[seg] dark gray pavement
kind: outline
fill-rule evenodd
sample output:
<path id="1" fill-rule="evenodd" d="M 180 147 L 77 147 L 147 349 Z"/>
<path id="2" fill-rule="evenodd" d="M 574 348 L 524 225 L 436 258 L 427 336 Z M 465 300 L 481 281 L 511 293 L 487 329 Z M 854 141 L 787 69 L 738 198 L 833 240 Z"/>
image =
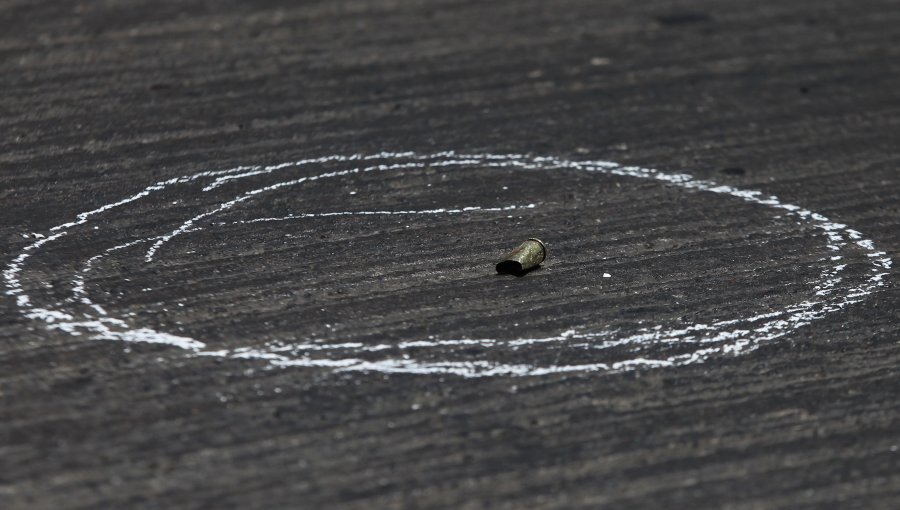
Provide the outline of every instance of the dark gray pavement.
<path id="1" fill-rule="evenodd" d="M 5 272 L 0 307 L 0 509 L 215 508 L 731 508 L 898 508 L 900 490 L 900 296 L 894 285 L 900 242 L 900 7 L 896 1 L 367 1 L 75 2 L 2 0 L 0 4 L 0 249 Z M 549 243 L 550 261 L 522 278 L 493 274 L 494 257 L 534 235 Z M 575 162 L 606 161 L 694 177 L 684 182 L 589 170 L 543 157 Z M 220 182 L 202 172 L 330 157 Z M 756 190 L 829 219 L 821 220 L 739 198 L 739 190 Z M 146 196 L 51 229 L 146 189 Z M 706 181 L 729 187 L 727 194 L 691 186 Z M 213 215 L 224 202 L 270 187 Z M 332 156 L 377 155 L 359 165 Z M 388 169 L 341 173 L 366 166 L 396 165 Z"/>

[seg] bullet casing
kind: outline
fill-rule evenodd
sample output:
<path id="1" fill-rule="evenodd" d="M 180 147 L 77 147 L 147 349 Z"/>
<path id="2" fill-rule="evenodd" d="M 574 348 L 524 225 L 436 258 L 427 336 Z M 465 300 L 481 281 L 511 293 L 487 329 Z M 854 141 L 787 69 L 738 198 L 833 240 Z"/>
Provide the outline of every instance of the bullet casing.
<path id="1" fill-rule="evenodd" d="M 498 273 L 515 274 L 523 274 L 539 265 L 546 260 L 547 255 L 547 251 L 544 243 L 535 238 L 530 238 L 505 255 L 497 264 L 496 267 Z"/>

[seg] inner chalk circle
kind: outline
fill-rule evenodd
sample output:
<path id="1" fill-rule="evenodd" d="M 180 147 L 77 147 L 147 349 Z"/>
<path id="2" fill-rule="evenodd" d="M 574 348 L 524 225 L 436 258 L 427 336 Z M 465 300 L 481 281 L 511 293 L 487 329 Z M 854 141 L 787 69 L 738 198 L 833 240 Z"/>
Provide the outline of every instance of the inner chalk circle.
<path id="1" fill-rule="evenodd" d="M 513 154 L 459 154 L 451 152 L 424 155 L 385 152 L 371 155 L 329 156 L 265 166 L 247 166 L 194 174 L 155 183 L 134 195 L 78 215 L 75 221 L 59 225 L 26 247 L 3 271 L 8 295 L 14 296 L 19 309 L 29 318 L 45 322 L 48 327 L 103 340 L 168 344 L 187 350 L 191 355 L 260 360 L 276 366 L 325 367 L 341 371 L 372 371 L 398 373 L 451 374 L 468 377 L 499 375 L 538 375 L 575 371 L 618 372 L 640 368 L 669 367 L 698 363 L 715 356 L 743 354 L 840 309 L 860 301 L 883 286 L 892 260 L 859 232 L 802 207 L 785 203 L 773 196 L 717 184 L 712 181 L 604 161 L 577 161 Z M 573 170 L 654 180 L 690 189 L 737 198 L 752 204 L 768 207 L 822 230 L 833 253 L 832 264 L 824 267 L 815 286 L 815 296 L 775 312 L 672 329 L 658 325 L 625 336 L 610 330 L 586 331 L 568 329 L 550 337 L 503 340 L 484 338 L 440 339 L 411 339 L 388 347 L 408 351 L 475 346 L 491 349 L 517 349 L 528 345 L 578 341 L 575 348 L 598 349 L 664 344 L 694 347 L 690 352 L 659 359 L 636 357 L 618 362 L 552 365 L 512 364 L 488 361 L 424 361 L 407 356 L 370 361 L 358 356 L 386 350 L 384 345 L 304 343 L 253 346 L 224 350 L 211 350 L 200 340 L 132 326 L 123 318 L 111 316 L 92 300 L 85 287 L 85 276 L 108 254 L 138 246 L 145 247 L 144 259 L 151 262 L 165 244 L 181 234 L 202 230 L 212 217 L 270 191 L 323 179 L 369 172 L 388 172 L 403 169 L 447 167 L 512 168 L 531 170 Z M 114 246 L 86 260 L 71 282 L 72 297 L 64 303 L 42 306 L 35 304 L 20 280 L 30 259 L 49 243 L 55 242 L 92 219 L 170 187 L 190 183 L 207 183 L 203 191 L 211 191 L 232 181 L 326 163 L 357 165 L 351 168 L 285 180 L 246 192 L 187 220 L 171 231 Z M 861 251 L 872 265 L 869 276 L 841 287 L 844 259 L 853 250 Z M 70 304 L 75 303 L 91 312 L 80 311 Z M 452 213 L 456 211 L 440 210 L 427 213 Z M 423 211 L 400 211 L 411 214 Z"/>

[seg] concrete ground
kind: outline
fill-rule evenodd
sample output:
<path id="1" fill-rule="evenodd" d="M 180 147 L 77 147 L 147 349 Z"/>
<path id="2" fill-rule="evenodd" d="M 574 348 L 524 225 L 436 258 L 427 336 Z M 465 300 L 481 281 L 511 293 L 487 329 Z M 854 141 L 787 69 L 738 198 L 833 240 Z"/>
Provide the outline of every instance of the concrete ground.
<path id="1" fill-rule="evenodd" d="M 0 508 L 9 509 L 204 508 L 531 508 L 896 508 L 900 497 L 900 294 L 894 284 L 900 244 L 900 4 L 884 0 L 709 1 L 467 0 L 65 2 L 0 0 L 0 253 L 3 269 L 0 304 Z M 549 259 L 521 278 L 494 273 L 496 258 L 530 236 L 548 243 Z"/>

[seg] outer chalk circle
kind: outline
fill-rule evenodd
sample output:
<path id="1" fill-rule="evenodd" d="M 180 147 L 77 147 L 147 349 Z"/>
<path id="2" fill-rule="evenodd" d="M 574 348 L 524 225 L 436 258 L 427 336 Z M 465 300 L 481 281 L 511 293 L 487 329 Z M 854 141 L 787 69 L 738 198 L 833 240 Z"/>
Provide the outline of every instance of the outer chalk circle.
<path id="1" fill-rule="evenodd" d="M 459 154 L 448 152 L 436 154 L 392 153 L 344 156 L 338 155 L 265 166 L 251 166 L 204 172 L 159 182 L 129 197 L 77 215 L 76 220 L 55 227 L 28 246 L 2 272 L 8 289 L 24 316 L 45 322 L 49 328 L 98 339 L 169 344 L 187 350 L 192 355 L 261 360 L 276 366 L 325 367 L 341 371 L 372 371 L 392 373 L 449 374 L 470 377 L 501 375 L 535 376 L 563 372 L 621 372 L 639 368 L 670 367 L 699 363 L 716 356 L 742 354 L 861 300 L 884 286 L 892 261 L 858 231 L 797 205 L 788 204 L 771 195 L 721 185 L 684 174 L 672 174 L 646 168 L 623 166 L 607 161 L 568 161 L 553 157 L 540 157 L 512 154 Z M 583 348 L 600 349 L 664 344 L 693 345 L 693 351 L 661 359 L 634 358 L 617 362 L 543 366 L 482 361 L 421 361 L 409 358 L 369 361 L 354 357 L 364 352 L 375 352 L 383 347 L 358 344 L 287 344 L 214 351 L 207 349 L 203 342 L 146 328 L 135 328 L 92 302 L 85 288 L 85 276 L 95 263 L 110 252 L 147 244 L 146 258 L 151 260 L 159 248 L 177 235 L 198 230 L 197 223 L 270 190 L 353 173 L 429 167 L 519 168 L 525 170 L 574 170 L 655 180 L 689 189 L 729 196 L 760 206 L 773 208 L 821 230 L 839 263 L 823 267 L 814 296 L 776 312 L 673 329 L 660 326 L 642 329 L 628 336 L 612 331 L 580 331 L 569 329 L 551 337 L 508 340 L 462 338 L 453 340 L 413 339 L 392 346 L 406 350 L 478 345 L 490 349 L 507 349 L 536 344 L 580 341 Z M 177 230 L 149 238 L 138 239 L 109 249 L 87 260 L 72 282 L 73 302 L 91 306 L 90 314 L 65 304 L 51 306 L 35 304 L 20 280 L 31 258 L 48 244 L 57 241 L 94 218 L 173 186 L 212 180 L 203 190 L 210 191 L 227 182 L 254 176 L 274 174 L 312 165 L 337 162 L 360 165 L 352 169 L 286 180 L 248 192 L 185 221 Z M 854 254 L 871 264 L 869 275 L 847 282 L 842 275 L 846 260 Z M 292 352 L 316 352 L 318 356 L 295 356 Z M 371 164 L 377 161 L 392 161 L 396 163 Z"/>

